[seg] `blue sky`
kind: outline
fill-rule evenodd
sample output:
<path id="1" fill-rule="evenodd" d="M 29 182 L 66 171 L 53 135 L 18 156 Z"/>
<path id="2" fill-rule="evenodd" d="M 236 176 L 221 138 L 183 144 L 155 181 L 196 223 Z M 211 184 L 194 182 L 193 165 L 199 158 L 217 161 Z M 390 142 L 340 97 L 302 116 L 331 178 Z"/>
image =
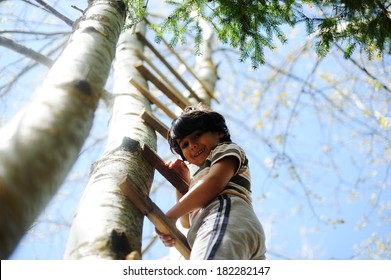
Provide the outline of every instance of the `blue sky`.
<path id="1" fill-rule="evenodd" d="M 358 96 L 371 111 L 378 110 L 386 112 L 386 117 L 390 117 L 390 113 L 382 107 L 389 105 L 389 92 L 380 91 L 375 95 L 366 94 L 375 90 L 367 84 L 365 75 L 337 53 L 332 53 L 321 61 L 310 81 L 314 86 L 307 86 L 305 91 L 299 95 L 302 84 L 294 79 L 282 76 L 272 81 L 273 69 L 266 64 L 255 71 L 251 70 L 250 62 L 238 63 L 237 54 L 220 52 L 216 52 L 216 62 L 220 63 L 217 93 L 221 104 L 213 103 L 213 108 L 225 115 L 234 140 L 245 148 L 249 157 L 253 181 L 253 191 L 254 207 L 266 231 L 270 259 L 336 259 L 373 258 L 372 253 L 357 254 L 386 243 L 383 256 L 389 256 L 391 240 L 390 232 L 391 221 L 385 217 L 391 214 L 390 177 L 387 170 L 391 157 L 387 145 L 375 136 L 365 138 L 374 128 L 389 137 L 390 131 L 379 129 L 373 117 L 366 117 L 350 98 L 341 99 L 340 107 L 347 110 L 347 115 L 337 111 L 330 114 L 330 99 L 338 103 L 338 94 L 345 91 Z M 81 154 L 66 182 L 12 255 L 11 259 L 62 259 L 68 232 L 80 198 L 88 179 L 89 166 L 100 156 L 105 144 L 103 140 L 99 145 Z M 275 50 L 266 52 L 267 62 L 274 65 L 283 65 L 292 70 L 293 75 L 303 80 L 308 79 L 317 59 L 312 51 L 302 53 L 295 63 L 287 59 L 287 54 L 298 55 L 307 38 L 302 29 L 287 30 L 290 37 L 290 43 Z M 24 77 L 9 94 L 1 99 L 0 107 L 2 118 L 0 124 L 5 122 L 31 97 L 29 89 L 36 87 L 47 71 L 44 67 L 38 67 L 35 71 Z M 103 103 L 99 107 L 87 147 L 98 137 L 106 134 L 108 116 L 107 109 Z M 151 197 L 161 208 L 167 210 L 174 202 L 174 190 L 169 186 L 163 186 Z M 365 65 L 389 85 L 390 69 L 375 61 Z M 158 242 L 144 255 L 144 259 L 158 259 L 167 255 L 167 249 Z M 296 108 L 285 146 L 277 141 L 289 123 L 295 102 L 300 95 L 300 102 Z M 18 58 L 16 54 L 3 48 L 0 56 L 1 68 Z M 146 219 L 143 240 L 145 246 L 153 233 L 153 226 Z M 159 154 L 165 158 L 170 155 L 166 144 L 159 138 Z M 5 30 L 15 28 L 11 16 L 8 21 L 1 21 L 0 29 Z M 78 12 L 65 5 L 60 9 L 72 18 L 77 18 Z M 339 84 L 335 89 L 328 89 L 327 79 L 340 79 Z M 11 64 L 0 78 L 4 81 L 9 71 L 16 71 Z M 294 176 L 294 170 L 300 173 L 301 183 Z M 26 45 L 39 49 L 33 42 L 25 41 Z M 37 11 L 37 30 L 43 26 L 38 21 L 40 15 Z M 376 156 L 369 156 L 368 147 L 372 147 L 372 151 Z M 345 222 L 331 225 L 328 220 Z M 372 203 L 378 203 L 377 210 L 373 211 Z M 257 97 L 256 90 L 262 91 L 262 97 Z M 372 146 L 363 145 L 369 141 L 374 141 Z M 386 56 L 385 65 L 389 65 L 390 58 Z M 23 13 L 15 7 L 13 13 Z M 186 51 L 190 63 L 194 60 Z M 351 77 L 357 77 L 360 82 L 356 83 Z M 62 30 L 69 30 L 67 26 L 61 25 Z M 381 67 L 389 71 L 382 74 Z M 110 89 L 111 83 L 110 79 L 106 87 Z M 252 84 L 259 79 L 260 85 Z M 266 87 L 269 80 L 273 86 Z M 56 21 L 48 16 L 47 21 Z M 292 170 L 291 163 L 298 169 Z M 227 63 L 226 56 L 232 59 Z M 155 183 L 160 181 L 158 174 Z M 262 126 L 257 125 L 262 119 Z"/>

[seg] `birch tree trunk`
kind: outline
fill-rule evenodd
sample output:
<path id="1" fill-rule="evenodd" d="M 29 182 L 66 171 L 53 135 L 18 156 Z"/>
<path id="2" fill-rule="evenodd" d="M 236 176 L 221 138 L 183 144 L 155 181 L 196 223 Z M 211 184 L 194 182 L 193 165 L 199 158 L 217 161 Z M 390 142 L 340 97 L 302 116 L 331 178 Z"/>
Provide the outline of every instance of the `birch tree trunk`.
<path id="1" fill-rule="evenodd" d="M 207 93 L 214 94 L 215 87 L 218 78 L 217 73 L 217 68 L 213 60 L 213 54 L 214 32 L 213 30 L 205 21 L 201 20 L 200 25 L 203 31 L 203 44 L 201 52 L 203 54 L 195 58 L 195 72 L 201 83 L 197 81 L 193 84 L 192 88 L 196 94 L 200 97 L 203 102 L 211 106 L 211 96 Z"/>
<path id="2" fill-rule="evenodd" d="M 143 109 L 150 111 L 150 102 L 132 86 L 129 81 L 131 77 L 147 88 L 147 82 L 138 72 L 133 65 L 140 60 L 136 54 L 136 50 L 143 51 L 143 45 L 130 30 L 121 34 L 118 44 L 114 66 L 114 83 L 113 96 L 114 100 L 110 122 L 107 146 L 100 160 L 95 163 L 90 179 L 73 223 L 65 255 L 66 259 L 100 258 L 107 259 L 124 259 L 131 252 L 141 252 L 141 245 L 143 217 L 140 213 L 121 192 L 118 185 L 127 174 L 135 186 L 139 188 L 144 193 L 149 193 L 153 178 L 153 169 L 143 158 L 140 152 L 139 143 L 145 143 L 156 149 L 156 133 L 140 119 L 140 114 Z M 138 24 L 139 31 L 145 34 L 145 24 Z"/>
<path id="3" fill-rule="evenodd" d="M 212 98 L 211 95 L 214 95 L 215 86 L 218 78 L 217 73 L 217 68 L 213 60 L 213 55 L 214 33 L 213 29 L 204 20 L 200 19 L 199 24 L 203 31 L 203 37 L 201 49 L 201 55 L 196 56 L 194 68 L 194 73 L 198 79 L 196 79 L 191 88 L 202 101 L 204 103 L 210 106 Z M 198 101 L 195 98 L 191 97 L 190 93 L 183 94 L 188 97 L 188 98 L 192 104 L 197 104 Z M 195 11 L 193 15 L 198 15 Z"/>
<path id="4" fill-rule="evenodd" d="M 35 100 L 0 130 L 0 256 L 2 260 L 11 254 L 21 237 L 46 205 L 63 181 L 77 158 L 79 152 L 90 130 L 94 115 L 102 89 L 106 81 L 114 55 L 115 46 L 124 23 L 126 11 L 123 1 L 96 0 L 92 2 L 79 22 L 65 49 L 50 70 L 46 79 L 37 90 Z"/>

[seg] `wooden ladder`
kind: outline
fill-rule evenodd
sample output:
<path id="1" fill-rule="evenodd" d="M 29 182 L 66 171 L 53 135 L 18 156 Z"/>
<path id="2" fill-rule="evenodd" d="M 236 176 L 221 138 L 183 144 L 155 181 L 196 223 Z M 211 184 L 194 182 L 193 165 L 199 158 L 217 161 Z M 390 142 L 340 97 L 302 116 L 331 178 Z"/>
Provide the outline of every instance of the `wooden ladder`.
<path id="1" fill-rule="evenodd" d="M 175 247 L 182 254 L 185 259 L 189 259 L 190 255 L 190 248 L 186 238 L 151 199 L 150 197 L 139 191 L 136 187 L 132 185 L 130 178 L 126 177 L 120 182 L 119 187 L 125 195 L 154 225 L 160 232 L 173 236 L 176 240 Z M 149 59 L 140 52 L 138 54 L 141 60 L 134 66 L 144 78 L 150 82 L 180 108 L 184 109 L 192 103 L 178 91 L 175 87 L 154 65 Z M 145 144 L 141 144 L 141 152 L 144 158 L 168 181 L 181 193 L 184 194 L 188 191 L 189 186 L 185 180 L 166 166 L 164 162 L 155 151 Z M 188 90 L 191 97 L 200 102 L 201 100 L 193 90 L 165 59 L 142 34 L 136 33 L 139 40 L 145 44 L 168 69 L 184 87 Z M 132 78 L 128 81 L 153 104 L 167 115 L 171 119 L 175 119 L 176 115 L 147 89 L 138 83 L 137 80 Z M 149 125 L 164 138 L 167 139 L 168 127 L 151 113 L 143 109 L 139 117 Z M 210 92 L 202 82 L 171 47 L 163 40 L 163 41 L 170 50 L 198 81 L 210 97 L 218 101 Z M 157 75 L 154 74 L 142 61 L 146 62 L 149 66 Z"/>
<path id="2" fill-rule="evenodd" d="M 190 255 L 190 248 L 185 237 L 167 217 L 162 211 L 150 198 L 150 197 L 140 192 L 137 188 L 133 186 L 131 180 L 127 177 L 120 182 L 119 187 L 125 195 L 155 226 L 162 233 L 171 235 L 176 239 L 175 248 L 182 254 L 185 259 L 189 259 Z M 144 144 L 141 149 L 143 157 L 170 182 L 180 193 L 185 194 L 188 189 L 188 183 L 181 177 L 167 167 L 164 162 L 148 145 Z"/>

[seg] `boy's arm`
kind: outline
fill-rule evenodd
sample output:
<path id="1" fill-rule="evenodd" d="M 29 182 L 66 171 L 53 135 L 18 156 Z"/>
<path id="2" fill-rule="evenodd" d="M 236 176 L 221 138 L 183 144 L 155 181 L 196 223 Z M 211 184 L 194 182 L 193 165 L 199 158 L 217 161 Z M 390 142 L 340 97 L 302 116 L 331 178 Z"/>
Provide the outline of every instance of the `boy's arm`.
<path id="1" fill-rule="evenodd" d="M 180 217 L 180 221 L 182 226 L 185 228 L 189 228 L 190 226 L 189 214 L 188 213 Z M 181 200 L 184 195 L 182 194 L 181 194 L 177 189 L 176 194 L 177 203 Z"/>
<path id="2" fill-rule="evenodd" d="M 172 170 L 174 171 L 179 175 L 189 184 L 190 182 L 190 173 L 188 168 L 185 163 L 181 160 L 177 160 L 172 162 L 168 162 L 166 165 Z M 189 216 L 190 215 L 186 214 L 181 217 L 180 218 L 181 225 L 185 228 L 189 228 L 190 227 Z M 176 194 L 176 198 L 177 202 L 178 202 L 182 199 L 183 195 L 177 189 Z"/>
<path id="3" fill-rule="evenodd" d="M 170 219 L 175 220 L 187 214 L 192 211 L 202 207 L 215 198 L 223 191 L 227 184 L 236 172 L 239 160 L 233 156 L 229 156 L 221 159 L 210 167 L 208 174 L 206 175 L 191 188 L 186 194 L 181 197 L 176 205 L 169 210 L 166 214 Z"/>

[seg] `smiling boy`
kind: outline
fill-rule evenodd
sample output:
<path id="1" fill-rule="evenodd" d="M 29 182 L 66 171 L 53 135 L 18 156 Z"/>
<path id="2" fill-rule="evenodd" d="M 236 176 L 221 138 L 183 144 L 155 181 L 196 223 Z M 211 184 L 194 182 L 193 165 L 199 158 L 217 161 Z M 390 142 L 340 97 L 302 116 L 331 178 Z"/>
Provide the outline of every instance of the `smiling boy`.
<path id="1" fill-rule="evenodd" d="M 265 259 L 265 237 L 263 229 L 251 205 L 251 187 L 248 161 L 244 152 L 239 146 L 231 141 L 230 135 L 223 116 L 201 104 L 195 107 L 187 107 L 180 116 L 173 121 L 169 131 L 168 140 L 172 151 L 181 156 L 182 160 L 167 163 L 168 166 L 189 182 L 189 190 L 184 196 L 177 192 L 177 203 L 166 214 L 174 223 L 179 219 L 184 227 L 189 229 L 187 239 L 192 249 L 190 259 Z M 176 240 L 171 237 L 157 232 L 166 246 L 173 246 Z M 191 179 L 189 170 L 184 161 L 199 167 Z"/>

